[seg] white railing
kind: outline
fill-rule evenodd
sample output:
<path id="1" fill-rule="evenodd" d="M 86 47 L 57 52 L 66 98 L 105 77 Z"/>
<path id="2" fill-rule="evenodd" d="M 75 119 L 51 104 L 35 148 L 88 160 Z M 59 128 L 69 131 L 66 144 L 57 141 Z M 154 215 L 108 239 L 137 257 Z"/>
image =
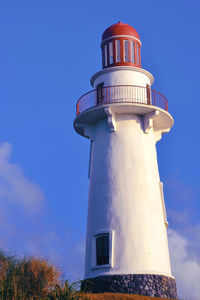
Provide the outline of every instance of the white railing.
<path id="1" fill-rule="evenodd" d="M 77 115 L 88 109 L 96 106 L 101 105 L 116 103 L 138 103 L 157 106 L 168 111 L 168 102 L 165 96 L 158 92 L 150 88 L 149 86 L 145 87 L 129 85 L 119 85 L 113 86 L 103 87 L 93 90 L 85 94 L 78 100 L 77 105 Z"/>

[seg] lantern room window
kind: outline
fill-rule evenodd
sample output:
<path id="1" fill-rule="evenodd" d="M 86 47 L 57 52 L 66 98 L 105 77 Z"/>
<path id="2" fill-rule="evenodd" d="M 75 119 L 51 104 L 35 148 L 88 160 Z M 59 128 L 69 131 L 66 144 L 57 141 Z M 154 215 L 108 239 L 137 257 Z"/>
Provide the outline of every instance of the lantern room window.
<path id="1" fill-rule="evenodd" d="M 121 53 L 120 44 L 120 40 L 116 40 L 115 42 L 116 56 L 116 62 L 120 62 L 121 60 Z"/>
<path id="2" fill-rule="evenodd" d="M 140 58 L 139 55 L 140 57 L 139 48 L 139 44 L 137 42 L 137 65 L 140 65 Z"/>
<path id="3" fill-rule="evenodd" d="M 129 41 L 128 40 L 124 40 L 124 61 L 127 62 L 129 61 Z"/>
<path id="4" fill-rule="evenodd" d="M 105 65 L 106 67 L 108 63 L 107 58 L 107 45 L 105 45 L 104 48 L 104 57 L 105 61 L 104 59 Z"/>
<path id="5" fill-rule="evenodd" d="M 133 41 L 130 42 L 131 56 L 131 62 L 135 63 L 135 42 Z"/>
<path id="6" fill-rule="evenodd" d="M 114 36 L 113 39 L 109 41 L 106 41 L 106 43 L 102 45 L 102 62 L 103 68 L 111 67 L 116 66 L 133 66 L 140 67 L 141 65 L 140 45 L 138 41 L 130 38 L 131 39 L 123 39 L 119 37 L 115 38 Z"/>
<path id="7" fill-rule="evenodd" d="M 113 64 L 113 44 L 111 41 L 109 44 L 109 64 Z"/>

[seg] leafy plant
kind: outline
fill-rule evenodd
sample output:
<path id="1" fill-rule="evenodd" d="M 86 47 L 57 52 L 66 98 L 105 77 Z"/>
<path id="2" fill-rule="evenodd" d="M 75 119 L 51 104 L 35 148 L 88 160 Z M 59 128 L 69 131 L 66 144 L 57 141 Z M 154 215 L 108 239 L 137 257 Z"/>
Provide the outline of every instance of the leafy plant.
<path id="1" fill-rule="evenodd" d="M 69 281 L 64 281 L 66 282 L 62 285 L 57 285 L 55 286 L 55 290 L 48 294 L 47 300 L 77 300 L 82 299 L 81 293 L 79 289 L 80 287 L 80 281 L 77 281 L 70 284 Z"/>

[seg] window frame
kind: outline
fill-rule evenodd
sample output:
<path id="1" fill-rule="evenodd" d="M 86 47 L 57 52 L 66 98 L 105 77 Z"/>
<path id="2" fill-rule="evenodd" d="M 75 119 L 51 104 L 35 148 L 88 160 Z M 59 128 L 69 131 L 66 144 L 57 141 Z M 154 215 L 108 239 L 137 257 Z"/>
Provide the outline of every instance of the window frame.
<path id="1" fill-rule="evenodd" d="M 116 63 L 120 63 L 122 61 L 121 54 L 121 41 L 122 40 L 119 39 L 115 40 L 115 50 L 116 54 L 115 52 L 116 56 Z"/>
<path id="2" fill-rule="evenodd" d="M 99 265 L 109 264 L 109 234 L 103 234 L 105 235 L 100 235 L 96 237 L 96 265 L 101 266 Z"/>
<path id="3" fill-rule="evenodd" d="M 127 63 L 128 62 L 130 62 L 130 49 L 129 45 L 130 43 L 129 42 L 131 41 L 127 40 L 123 40 L 123 49 L 124 47 L 123 55 L 124 56 L 123 59 L 124 57 L 123 61 Z M 126 52 L 127 50 L 127 54 Z"/>
<path id="4" fill-rule="evenodd" d="M 136 53 L 136 65 L 139 66 L 140 66 L 140 47 L 138 43 L 136 43 L 136 50 L 137 48 Z"/>
<path id="5" fill-rule="evenodd" d="M 114 62 L 114 52 L 113 41 L 112 41 L 108 43 L 108 47 L 109 57 L 109 65 L 112 65 Z"/>
<path id="6" fill-rule="evenodd" d="M 93 236 L 92 245 L 92 260 L 91 269 L 108 268 L 112 268 L 113 266 L 113 256 L 114 238 L 114 231 L 112 230 L 102 230 Z M 102 237 L 104 236 L 108 236 L 109 240 L 109 263 L 107 264 L 97 265 L 97 256 L 96 258 L 97 253 L 96 248 L 96 244 L 97 238 Z"/>
<path id="7" fill-rule="evenodd" d="M 106 43 L 104 46 L 104 66 L 107 67 L 108 65 L 108 47 Z"/>
<path id="8" fill-rule="evenodd" d="M 135 42 L 136 41 L 132 40 L 130 42 L 130 59 L 131 63 L 135 64 L 136 59 L 135 56 Z"/>
<path id="9" fill-rule="evenodd" d="M 163 216 L 165 226 L 168 227 L 168 223 L 166 209 L 164 198 L 163 184 L 160 180 L 159 182 L 159 185 L 161 197 L 162 204 Z"/>
<path id="10" fill-rule="evenodd" d="M 88 179 L 90 179 L 91 167 L 92 156 L 93 146 L 93 139 L 90 139 L 90 147 L 89 160 L 88 175 Z"/>

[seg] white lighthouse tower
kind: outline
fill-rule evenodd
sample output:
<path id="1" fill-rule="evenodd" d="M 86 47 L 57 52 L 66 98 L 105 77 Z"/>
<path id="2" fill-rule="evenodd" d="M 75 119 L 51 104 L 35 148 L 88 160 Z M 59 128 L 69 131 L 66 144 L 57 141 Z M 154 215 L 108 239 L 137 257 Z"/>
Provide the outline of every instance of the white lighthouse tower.
<path id="1" fill-rule="evenodd" d="M 126 24 L 120 22 L 111 26 L 103 33 L 101 46 L 103 69 L 92 76 L 91 83 L 94 89 L 81 97 L 77 103 L 77 115 L 74 122 L 75 130 L 81 135 L 90 139 L 91 143 L 89 166 L 89 177 L 90 181 L 89 194 L 87 228 L 85 267 L 85 280 L 92 283 L 92 288 L 94 293 L 107 292 L 132 293 L 157 297 L 177 298 L 175 280 L 171 273 L 167 235 L 167 220 L 163 192 L 163 185 L 160 180 L 157 161 L 156 142 L 161 139 L 163 133 L 168 132 L 173 125 L 173 119 L 168 110 L 168 103 L 164 95 L 150 88 L 155 78 L 148 72 L 141 68 L 141 42 L 135 29 Z"/>

